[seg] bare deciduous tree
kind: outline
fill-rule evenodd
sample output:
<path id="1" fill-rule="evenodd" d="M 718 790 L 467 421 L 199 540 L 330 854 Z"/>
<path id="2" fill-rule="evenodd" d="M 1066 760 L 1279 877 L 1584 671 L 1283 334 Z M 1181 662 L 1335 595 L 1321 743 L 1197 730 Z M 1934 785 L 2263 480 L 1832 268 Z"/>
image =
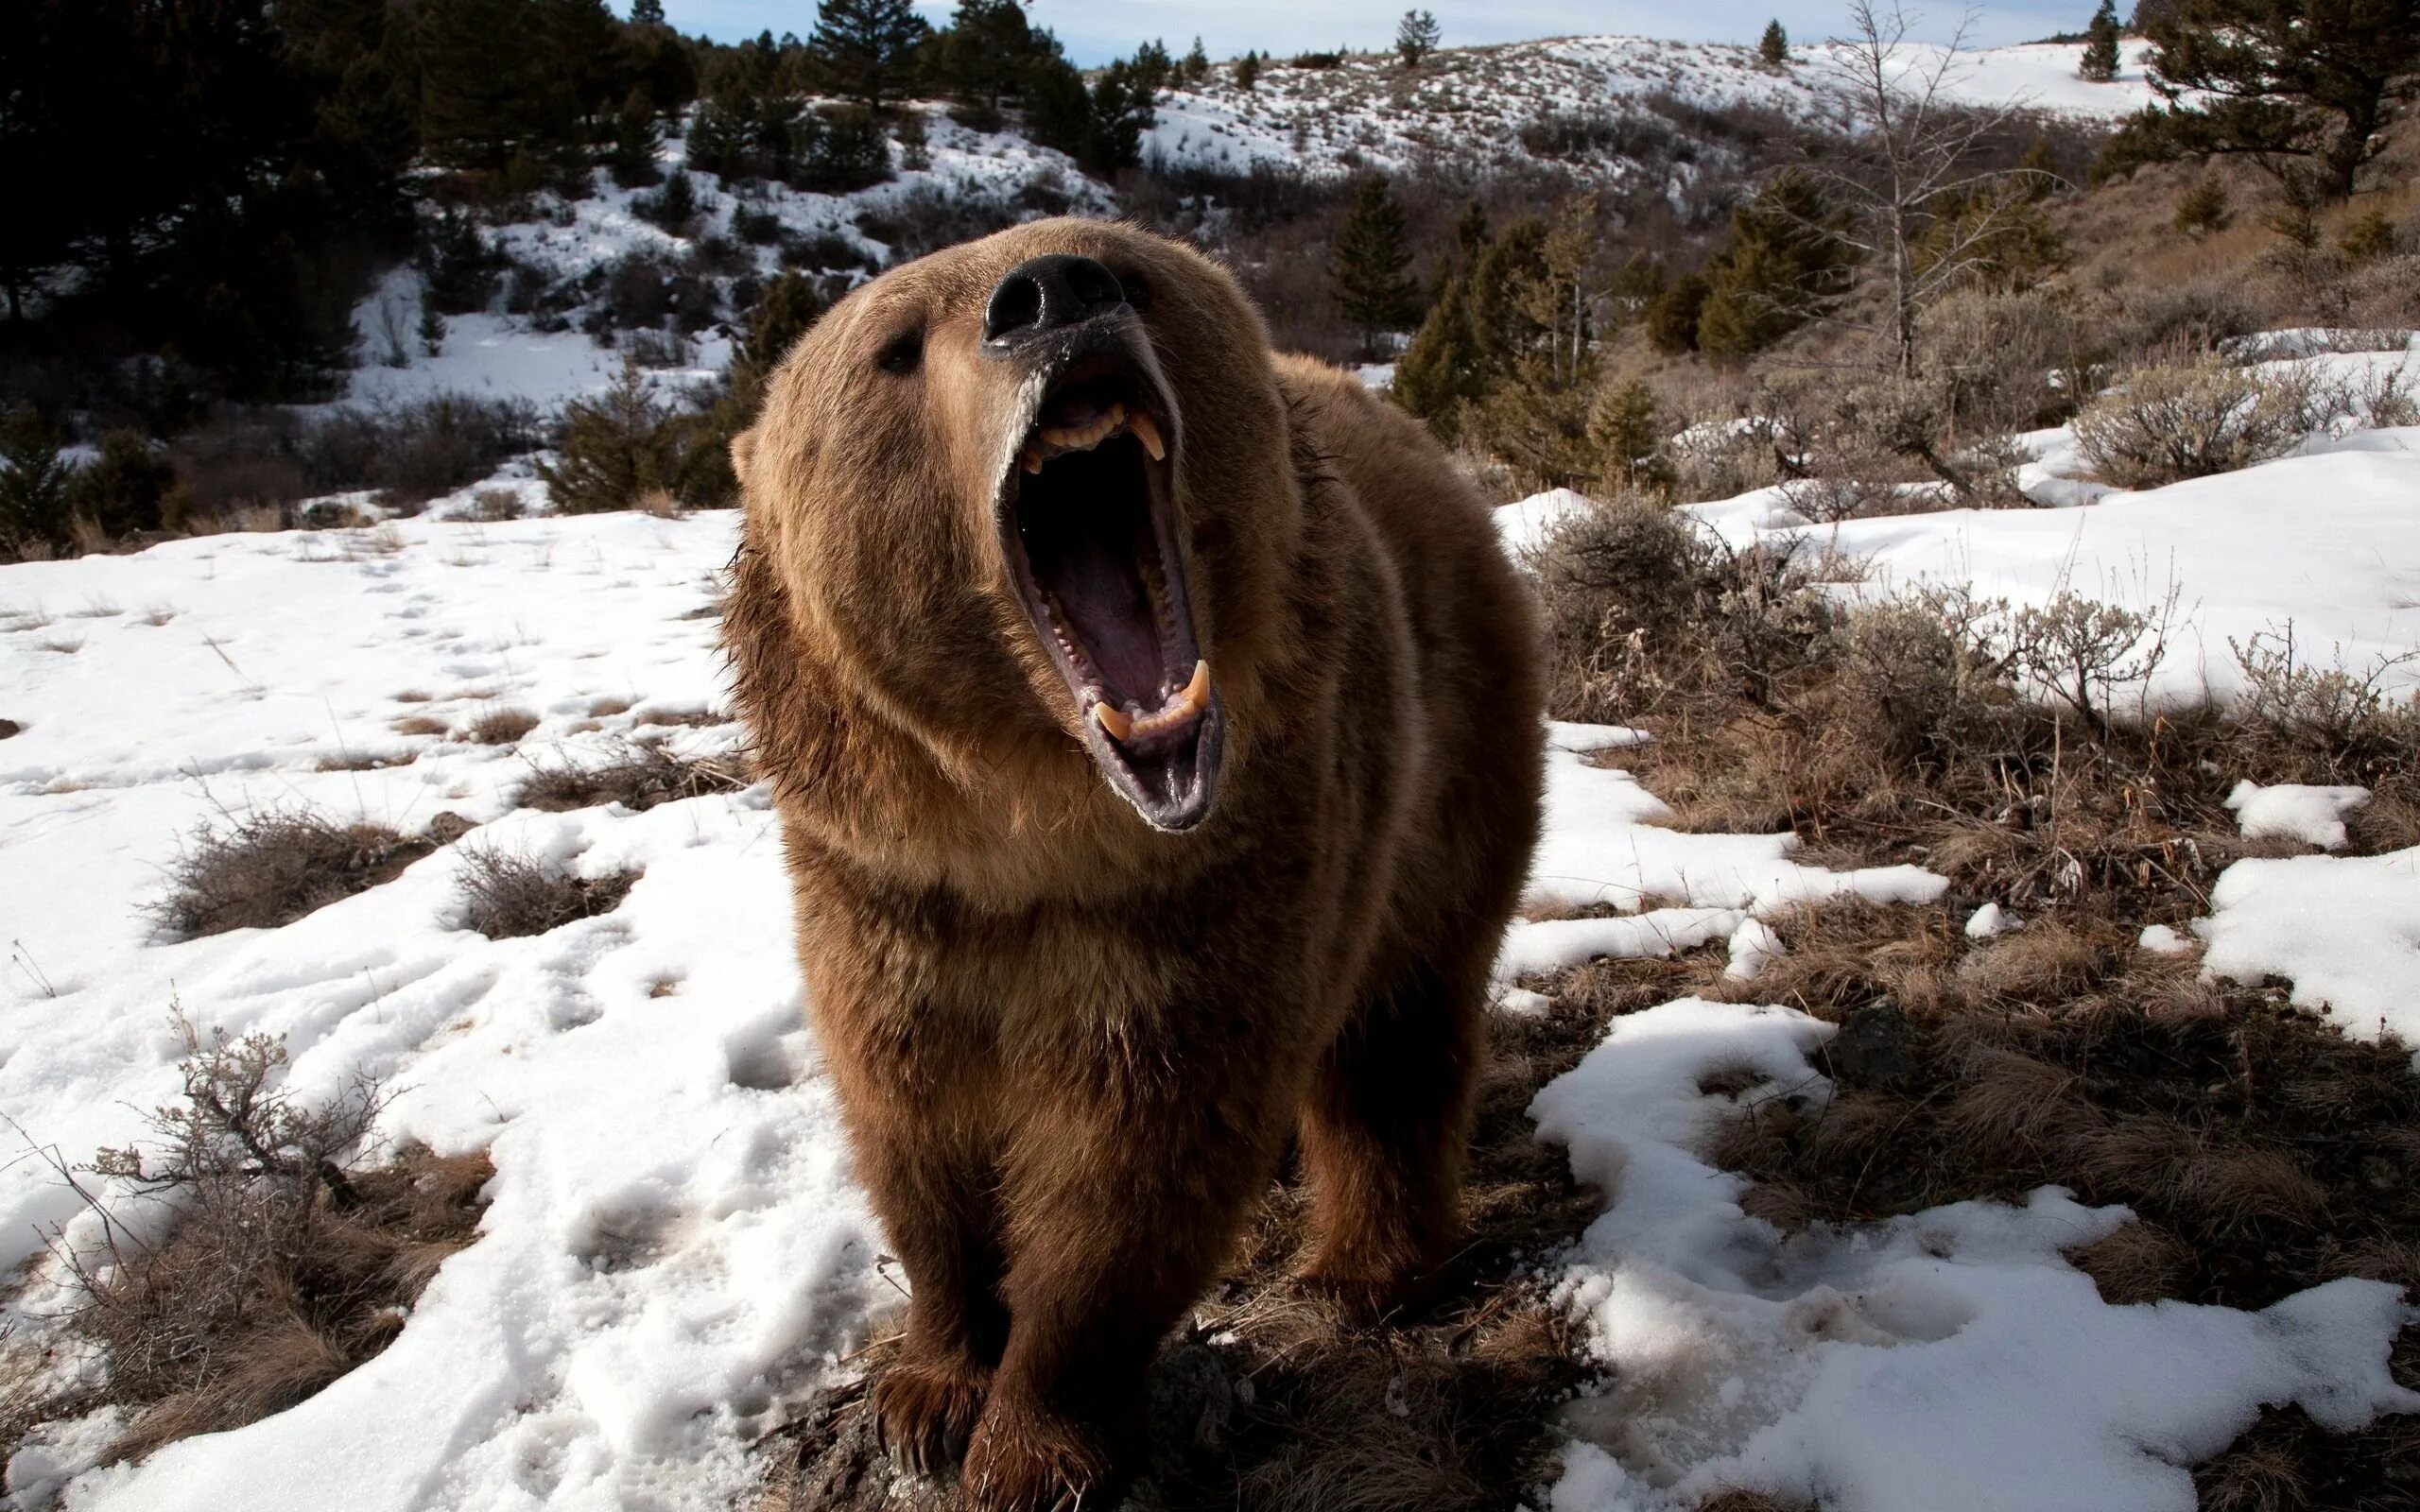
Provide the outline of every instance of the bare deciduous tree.
<path id="1" fill-rule="evenodd" d="M 1919 18 L 1898 5 L 1852 0 L 1850 38 L 1836 41 L 1820 60 L 1848 97 L 1853 144 L 1845 160 L 1811 160 L 1800 168 L 1820 187 L 1828 205 L 1848 214 L 1820 229 L 1857 252 L 1866 280 L 1881 284 L 1878 312 L 1857 301 L 1831 306 L 1824 317 L 1868 332 L 1885 349 L 1890 368 L 1903 377 L 1914 377 L 1919 361 L 1918 326 L 1923 308 L 1970 277 L 2010 232 L 2026 198 L 2018 189 L 2039 170 L 1977 168 L 1979 150 L 2026 109 L 2023 99 L 1979 108 L 1954 99 L 1952 86 L 1961 76 L 1977 13 L 1969 9 L 1950 41 L 1934 56 L 1908 37 Z"/>

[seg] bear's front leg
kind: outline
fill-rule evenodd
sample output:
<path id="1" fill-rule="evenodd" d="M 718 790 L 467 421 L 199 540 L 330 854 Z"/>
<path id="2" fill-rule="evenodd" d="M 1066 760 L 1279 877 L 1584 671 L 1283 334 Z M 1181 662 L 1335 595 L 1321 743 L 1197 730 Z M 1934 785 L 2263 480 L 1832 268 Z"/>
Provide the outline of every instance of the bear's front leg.
<path id="1" fill-rule="evenodd" d="M 1267 1179 L 1290 1098 L 1290 1077 L 1263 1062 L 1252 1088 L 1220 1089 L 1217 1073 L 1196 1061 L 1182 1086 L 1162 1068 L 1150 1086 L 1127 1079 L 1150 1058 L 1117 1057 L 1117 1066 L 1096 1075 L 1068 1074 L 1036 1099 L 1013 1138 L 1002 1197 L 1011 1261 L 1004 1290 L 1011 1319 L 1009 1341 L 963 1465 L 960 1504 L 970 1512 L 1047 1512 L 1082 1505 L 1106 1506 L 1142 1448 L 1148 1368 L 1158 1344 L 1227 1259 L 1250 1200 Z"/>
<path id="2" fill-rule="evenodd" d="M 933 1119 L 915 1104 L 899 1100 L 857 1124 L 857 1166 L 909 1283 L 910 1300 L 899 1355 L 873 1388 L 872 1402 L 881 1440 L 903 1469 L 934 1475 L 958 1463 L 968 1445 L 1007 1336 L 1007 1315 L 998 1295 L 1002 1273 L 990 1187 L 971 1156 L 943 1143 Z"/>

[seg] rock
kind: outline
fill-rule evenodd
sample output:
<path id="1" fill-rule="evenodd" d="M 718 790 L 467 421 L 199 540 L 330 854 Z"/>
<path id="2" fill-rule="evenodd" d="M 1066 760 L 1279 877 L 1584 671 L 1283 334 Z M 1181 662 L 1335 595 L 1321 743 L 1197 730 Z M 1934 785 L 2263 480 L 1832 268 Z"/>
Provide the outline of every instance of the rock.
<path id="1" fill-rule="evenodd" d="M 1823 1046 L 1827 1073 L 1834 1080 L 1850 1086 L 1888 1090 L 1904 1084 L 1914 1075 L 1916 1030 L 1897 1005 L 1886 1000 L 1860 1006 L 1845 1017 L 1839 1033 Z"/>

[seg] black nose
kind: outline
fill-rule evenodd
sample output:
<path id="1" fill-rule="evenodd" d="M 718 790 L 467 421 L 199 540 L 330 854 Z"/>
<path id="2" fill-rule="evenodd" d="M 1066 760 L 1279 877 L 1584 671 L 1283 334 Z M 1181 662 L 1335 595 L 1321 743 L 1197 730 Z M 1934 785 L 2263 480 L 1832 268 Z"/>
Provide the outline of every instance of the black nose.
<path id="1" fill-rule="evenodd" d="M 1125 303 L 1125 294 L 1114 274 L 1104 266 L 1087 257 L 1055 254 L 1031 259 L 1011 269 L 993 290 L 985 310 L 984 340 L 1004 347 L 1087 320 Z"/>

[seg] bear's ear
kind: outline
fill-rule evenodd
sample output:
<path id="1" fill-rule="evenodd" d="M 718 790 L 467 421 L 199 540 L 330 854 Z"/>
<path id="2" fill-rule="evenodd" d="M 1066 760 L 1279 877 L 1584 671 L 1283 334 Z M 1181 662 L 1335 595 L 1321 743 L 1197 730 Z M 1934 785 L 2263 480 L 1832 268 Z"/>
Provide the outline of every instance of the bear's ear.
<path id="1" fill-rule="evenodd" d="M 730 455 L 734 471 L 744 493 L 756 446 L 756 439 L 752 428 L 735 435 L 730 444 Z"/>

